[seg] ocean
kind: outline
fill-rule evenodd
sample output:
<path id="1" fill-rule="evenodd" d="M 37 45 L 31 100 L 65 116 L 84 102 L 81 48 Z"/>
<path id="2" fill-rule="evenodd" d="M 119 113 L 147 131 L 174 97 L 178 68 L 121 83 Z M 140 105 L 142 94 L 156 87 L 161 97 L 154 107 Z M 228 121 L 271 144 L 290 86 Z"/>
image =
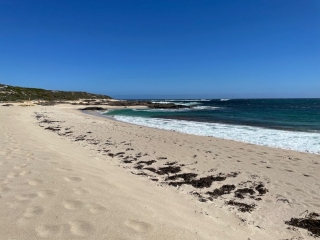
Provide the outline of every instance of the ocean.
<path id="1" fill-rule="evenodd" d="M 181 132 L 190 134 L 214 137 L 233 140 L 260 145 L 311 153 L 320 154 L 320 99 L 171 99 L 163 100 L 155 99 L 151 102 L 160 103 L 172 103 L 187 106 L 192 108 L 172 109 L 134 109 L 112 110 L 102 113 L 105 115 L 111 116 L 120 121 L 156 128 Z"/>

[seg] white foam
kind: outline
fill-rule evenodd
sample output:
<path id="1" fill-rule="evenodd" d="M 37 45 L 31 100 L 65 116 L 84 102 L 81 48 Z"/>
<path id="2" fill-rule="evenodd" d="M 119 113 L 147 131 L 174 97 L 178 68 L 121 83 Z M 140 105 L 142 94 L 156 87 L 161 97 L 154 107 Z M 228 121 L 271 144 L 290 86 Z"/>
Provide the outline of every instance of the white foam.
<path id="1" fill-rule="evenodd" d="M 181 112 L 190 111 L 193 109 L 187 108 L 181 108 L 177 109 L 132 109 L 133 111 L 146 112 Z"/>
<path id="2" fill-rule="evenodd" d="M 168 100 L 164 101 L 152 101 L 152 103 L 165 104 L 171 104 L 169 103 L 173 104 L 172 103 L 176 105 L 190 106 L 199 104 L 201 103 L 193 101 L 183 102 L 179 101 L 175 100 L 176 101 L 171 100 Z M 185 101 L 184 99 L 183 101 Z"/>
<path id="3" fill-rule="evenodd" d="M 231 99 L 220 99 L 220 101 L 229 101 Z"/>
<path id="4" fill-rule="evenodd" d="M 176 120 L 152 118 L 148 118 L 124 116 L 115 116 L 116 119 L 122 121 L 139 125 L 168 130 L 173 130 L 184 133 L 205 136 L 209 136 L 226 139 L 239 141 L 259 145 L 305 152 L 320 154 L 320 133 L 297 132 L 269 129 L 248 126 L 232 125 L 213 123 L 193 122 L 181 120 Z"/>
<path id="5" fill-rule="evenodd" d="M 198 101 L 211 101 L 211 99 L 166 99 L 164 100 L 150 100 L 153 102 L 179 102 L 184 101 L 182 102 L 187 101 L 191 102 Z"/>
<path id="6" fill-rule="evenodd" d="M 169 104 L 173 102 L 168 101 L 152 101 L 152 103 L 166 104 Z"/>
<path id="7" fill-rule="evenodd" d="M 109 110 L 104 110 L 106 111 L 95 111 L 101 114 L 104 114 L 109 112 Z"/>
<path id="8" fill-rule="evenodd" d="M 191 109 L 202 110 L 210 109 L 211 110 L 222 109 L 222 107 L 218 107 L 208 106 L 196 106 Z"/>

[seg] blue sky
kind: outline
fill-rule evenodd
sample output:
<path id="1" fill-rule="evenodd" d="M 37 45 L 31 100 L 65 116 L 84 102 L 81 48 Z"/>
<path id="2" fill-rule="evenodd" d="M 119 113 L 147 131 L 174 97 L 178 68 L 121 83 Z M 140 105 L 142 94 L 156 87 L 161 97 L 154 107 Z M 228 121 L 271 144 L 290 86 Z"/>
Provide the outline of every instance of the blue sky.
<path id="1" fill-rule="evenodd" d="M 316 0 L 249 0 L 192 1 L 186 0 L 144 0 L 90 1 L 78 0 L 70 1 L 0 0 L 0 83 L 23 86 L 62 90 L 76 90 L 107 94 L 117 98 L 219 98 L 320 97 L 320 1 Z"/>

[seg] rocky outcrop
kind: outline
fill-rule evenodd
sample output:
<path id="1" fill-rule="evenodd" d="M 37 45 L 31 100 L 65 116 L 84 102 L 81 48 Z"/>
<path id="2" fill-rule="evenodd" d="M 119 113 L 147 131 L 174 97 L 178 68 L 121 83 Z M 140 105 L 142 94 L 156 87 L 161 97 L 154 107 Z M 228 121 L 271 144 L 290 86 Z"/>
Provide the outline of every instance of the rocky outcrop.
<path id="1" fill-rule="evenodd" d="M 190 107 L 182 105 L 178 105 L 171 103 L 165 104 L 157 103 L 153 103 L 150 101 L 133 101 L 130 100 L 126 101 L 118 101 L 108 102 L 108 105 L 111 106 L 145 106 L 149 108 L 156 109 L 175 109 L 186 108 L 190 108 Z"/>
<path id="2" fill-rule="evenodd" d="M 81 108 L 78 110 L 89 110 L 93 111 L 100 110 L 107 110 L 105 108 L 99 107 L 84 107 L 86 108 Z"/>

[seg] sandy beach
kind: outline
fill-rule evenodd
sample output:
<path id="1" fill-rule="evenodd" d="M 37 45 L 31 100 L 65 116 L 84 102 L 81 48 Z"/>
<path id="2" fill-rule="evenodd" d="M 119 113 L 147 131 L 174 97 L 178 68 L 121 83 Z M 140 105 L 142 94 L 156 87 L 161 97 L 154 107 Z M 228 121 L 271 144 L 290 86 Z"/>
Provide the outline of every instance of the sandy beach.
<path id="1" fill-rule="evenodd" d="M 185 134 L 133 125 L 98 116 L 86 114 L 78 110 L 81 106 L 68 105 L 20 107 L 16 104 L 11 107 L 0 107 L 0 212 L 1 220 L 0 227 L 1 239 L 200 239 L 241 239 L 245 240 L 268 239 L 314 239 L 310 231 L 285 224 L 292 218 L 302 218 L 313 212 L 320 213 L 320 155 L 266 147 L 227 140 Z"/>

